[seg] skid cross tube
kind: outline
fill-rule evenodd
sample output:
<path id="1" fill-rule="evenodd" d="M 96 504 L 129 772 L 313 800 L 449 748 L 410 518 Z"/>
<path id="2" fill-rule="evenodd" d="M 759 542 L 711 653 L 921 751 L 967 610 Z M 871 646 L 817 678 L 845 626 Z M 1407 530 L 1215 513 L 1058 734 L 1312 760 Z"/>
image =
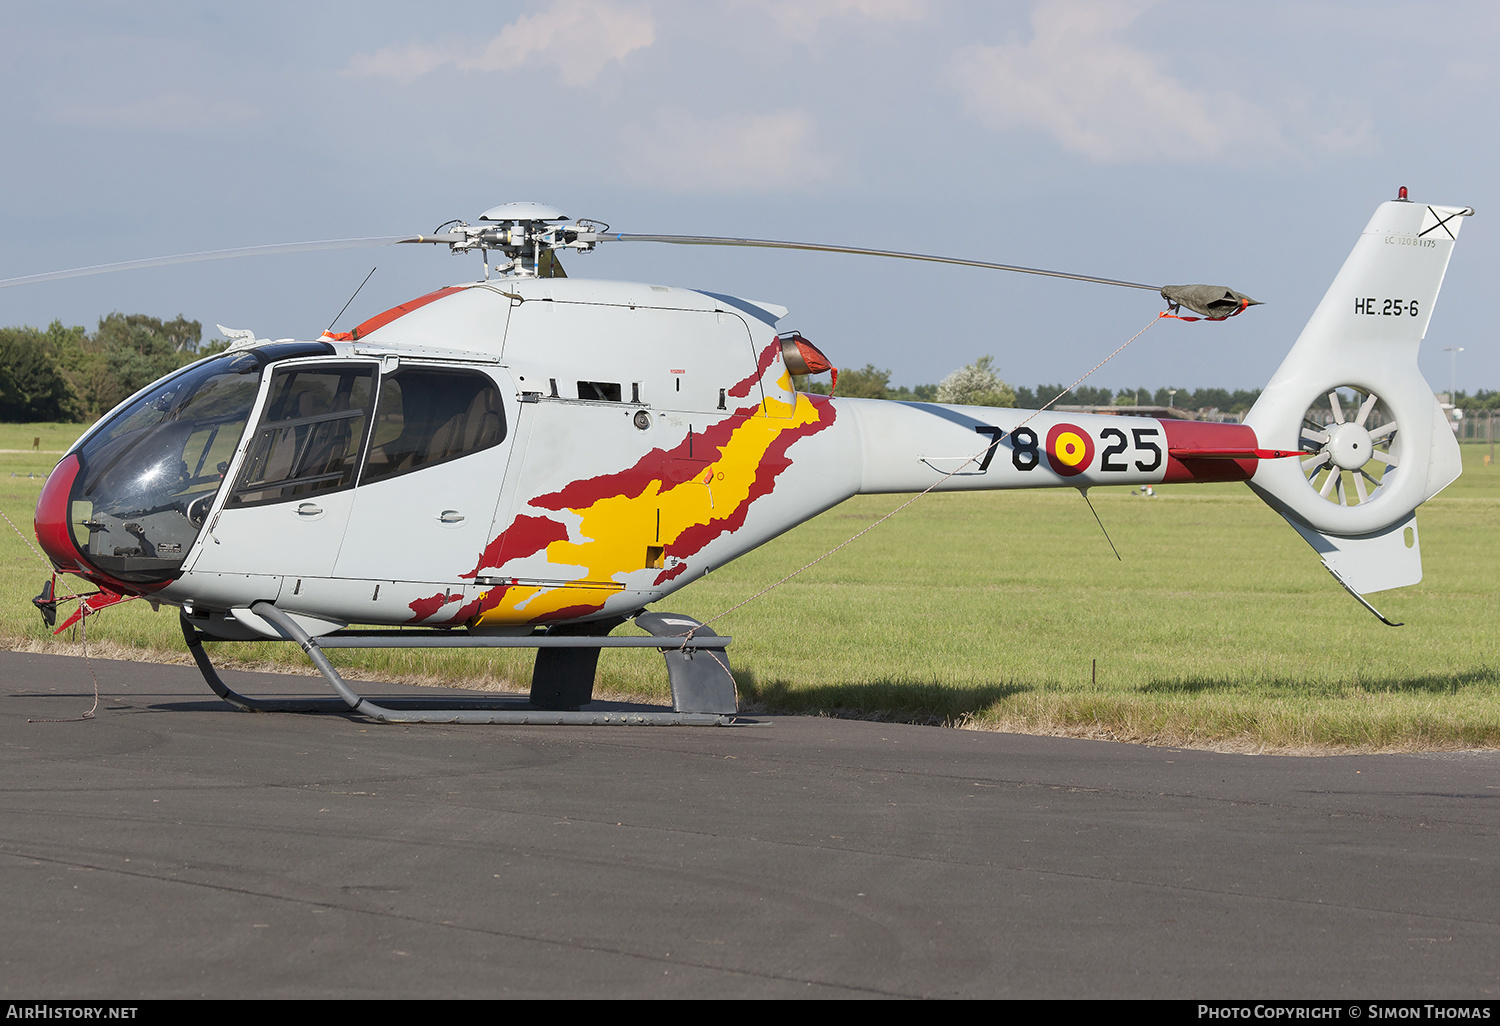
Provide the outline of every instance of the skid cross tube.
<path id="1" fill-rule="evenodd" d="M 718 636 L 691 638 L 625 636 L 621 637 L 559 636 L 492 637 L 468 635 L 417 635 L 413 632 L 340 632 L 316 638 L 315 644 L 321 649 L 416 648 L 580 648 L 725 649 L 732 638 Z"/>
<path id="2" fill-rule="evenodd" d="M 242 712 L 284 712 L 357 713 L 387 723 L 443 723 L 521 725 L 644 725 L 723 726 L 735 722 L 733 714 L 683 711 L 663 712 L 583 711 L 518 708 L 515 700 L 455 699 L 384 699 L 379 704 L 354 692 L 324 655 L 324 648 L 526 648 L 553 649 L 652 648 L 665 652 L 726 649 L 731 639 L 710 634 L 700 637 L 604 637 L 543 635 L 527 637 L 497 637 L 400 631 L 341 632 L 315 639 L 283 611 L 264 600 L 251 606 L 251 611 L 273 626 L 285 639 L 296 642 L 338 695 L 338 699 L 255 699 L 235 693 L 220 678 L 202 645 L 204 635 L 184 615 L 180 618 L 185 639 L 203 677 L 218 696 Z"/>

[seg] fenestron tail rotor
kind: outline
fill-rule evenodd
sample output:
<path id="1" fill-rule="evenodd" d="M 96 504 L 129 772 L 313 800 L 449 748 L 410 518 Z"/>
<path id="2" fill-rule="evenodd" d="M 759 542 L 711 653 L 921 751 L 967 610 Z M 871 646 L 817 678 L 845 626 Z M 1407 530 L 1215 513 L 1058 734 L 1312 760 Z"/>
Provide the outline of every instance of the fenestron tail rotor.
<path id="1" fill-rule="evenodd" d="M 1322 498 L 1345 507 L 1369 503 L 1380 491 L 1387 475 L 1399 465 L 1397 448 L 1399 424 L 1375 393 L 1355 386 L 1339 386 L 1326 394 L 1327 405 L 1315 404 L 1304 415 L 1299 447 L 1308 455 L 1300 461 L 1304 477 Z M 1345 411 L 1340 395 L 1341 390 L 1353 392 L 1357 398 L 1357 408 Z"/>

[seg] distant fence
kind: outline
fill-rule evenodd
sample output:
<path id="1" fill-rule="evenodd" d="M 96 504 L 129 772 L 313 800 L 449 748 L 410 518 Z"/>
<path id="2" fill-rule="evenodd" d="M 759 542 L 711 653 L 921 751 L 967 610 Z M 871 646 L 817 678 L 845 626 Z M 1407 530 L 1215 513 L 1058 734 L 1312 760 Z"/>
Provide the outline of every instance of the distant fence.
<path id="1" fill-rule="evenodd" d="M 1466 442 L 1487 442 L 1493 444 L 1496 439 L 1497 430 L 1495 409 L 1466 413 L 1462 420 L 1455 423 L 1458 440 Z"/>
<path id="2" fill-rule="evenodd" d="M 1457 439 L 1461 442 L 1494 444 L 1500 434 L 1499 411 L 1493 410 L 1466 412 L 1460 421 L 1448 420 L 1454 429 Z M 1313 408 L 1306 413 L 1306 420 L 1309 425 L 1325 426 L 1334 422 L 1333 414 L 1329 409 Z M 1371 412 L 1364 426 L 1374 429 L 1383 425 L 1390 420 L 1382 407 Z M 1352 415 L 1345 411 L 1346 419 Z"/>
<path id="3" fill-rule="evenodd" d="M 1310 425 L 1327 426 L 1336 422 L 1331 410 L 1323 408 L 1314 407 L 1305 413 L 1305 421 Z M 1368 414 L 1364 423 L 1365 427 L 1373 430 L 1388 423 L 1391 419 L 1382 407 L 1377 407 Z M 1343 418 L 1347 420 L 1354 419 L 1357 414 L 1357 406 L 1353 409 L 1342 409 Z"/>

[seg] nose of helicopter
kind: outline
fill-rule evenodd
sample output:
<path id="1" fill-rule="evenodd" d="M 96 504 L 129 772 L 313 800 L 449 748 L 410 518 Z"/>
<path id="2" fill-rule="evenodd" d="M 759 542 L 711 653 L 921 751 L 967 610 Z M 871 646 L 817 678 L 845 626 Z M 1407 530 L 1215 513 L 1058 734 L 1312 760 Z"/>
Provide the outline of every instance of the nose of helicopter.
<path id="1" fill-rule="evenodd" d="M 78 572 L 85 569 L 72 538 L 68 517 L 70 495 L 80 467 L 78 455 L 69 455 L 62 460 L 46 480 L 39 498 L 34 520 L 35 535 L 43 551 L 59 571 Z"/>

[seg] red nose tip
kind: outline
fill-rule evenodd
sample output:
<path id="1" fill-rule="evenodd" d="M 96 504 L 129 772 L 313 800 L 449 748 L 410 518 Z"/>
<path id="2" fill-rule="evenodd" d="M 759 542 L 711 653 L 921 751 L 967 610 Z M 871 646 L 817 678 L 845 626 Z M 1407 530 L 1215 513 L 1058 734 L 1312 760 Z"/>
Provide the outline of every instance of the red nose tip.
<path id="1" fill-rule="evenodd" d="M 68 523 L 69 500 L 80 465 L 77 455 L 69 455 L 60 462 L 45 482 L 38 503 L 34 521 L 34 530 L 41 547 L 59 571 L 78 573 L 84 569 Z"/>

